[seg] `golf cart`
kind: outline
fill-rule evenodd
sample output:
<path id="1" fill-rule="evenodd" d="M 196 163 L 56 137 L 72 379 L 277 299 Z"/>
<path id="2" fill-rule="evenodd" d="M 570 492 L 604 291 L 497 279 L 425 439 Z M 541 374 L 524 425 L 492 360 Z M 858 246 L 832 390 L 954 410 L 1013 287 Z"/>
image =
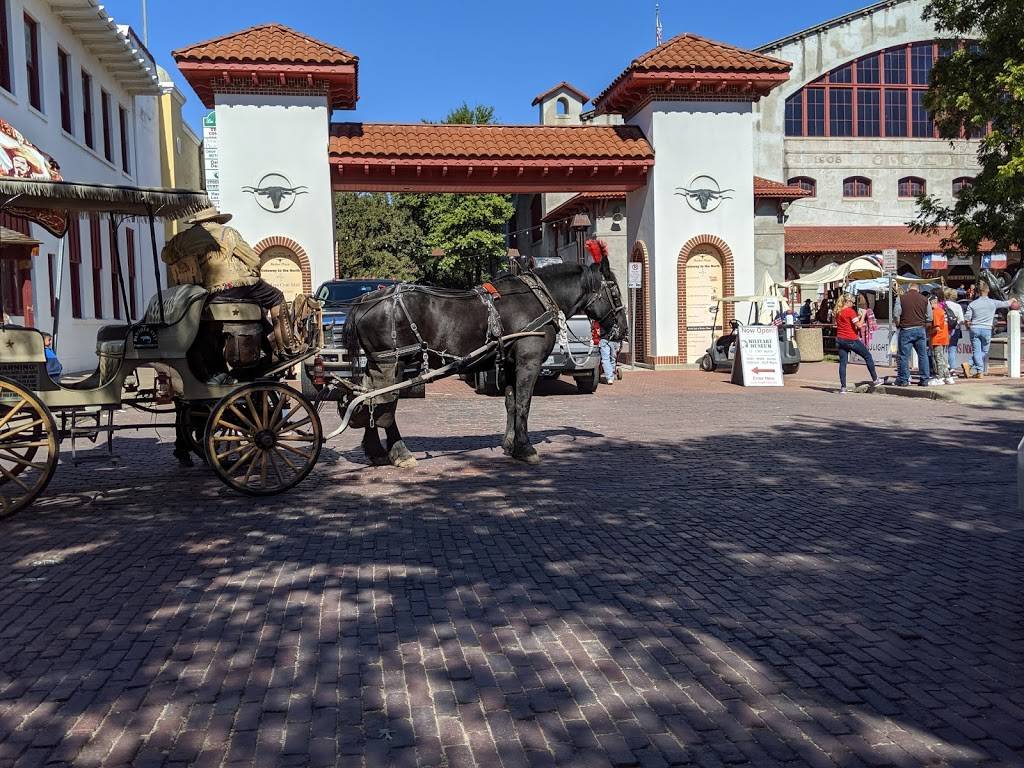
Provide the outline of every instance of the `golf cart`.
<path id="1" fill-rule="evenodd" d="M 724 304 L 749 303 L 748 320 L 744 325 L 771 325 L 773 312 L 768 307 L 779 306 L 779 297 L 756 295 L 722 297 L 716 304 L 711 328 L 717 328 L 720 311 L 724 315 Z M 737 330 L 742 323 L 732 319 L 730 323 L 730 333 L 715 339 L 700 361 L 700 369 L 706 372 L 721 371 L 731 371 L 736 352 Z M 788 337 L 786 325 L 779 325 L 778 330 L 783 374 L 792 374 L 797 372 L 801 361 L 799 349 L 794 341 Z"/>

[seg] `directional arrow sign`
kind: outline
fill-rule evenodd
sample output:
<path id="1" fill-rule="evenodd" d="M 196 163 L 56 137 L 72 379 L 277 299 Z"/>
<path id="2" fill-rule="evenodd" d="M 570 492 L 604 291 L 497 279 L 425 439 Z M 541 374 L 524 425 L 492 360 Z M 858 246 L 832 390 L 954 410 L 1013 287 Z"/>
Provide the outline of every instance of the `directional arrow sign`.
<path id="1" fill-rule="evenodd" d="M 775 373 L 777 369 L 775 368 L 758 368 L 756 367 L 752 369 L 752 372 L 756 374 L 765 373 Z"/>

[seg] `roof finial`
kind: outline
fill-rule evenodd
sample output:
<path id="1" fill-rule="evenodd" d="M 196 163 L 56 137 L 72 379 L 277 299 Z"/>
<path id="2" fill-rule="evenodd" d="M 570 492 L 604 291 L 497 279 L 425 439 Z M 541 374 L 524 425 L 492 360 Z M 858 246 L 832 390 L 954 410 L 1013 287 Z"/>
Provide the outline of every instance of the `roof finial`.
<path id="1" fill-rule="evenodd" d="M 663 39 L 663 28 L 660 16 L 660 5 L 656 3 L 656 46 L 661 46 Z"/>

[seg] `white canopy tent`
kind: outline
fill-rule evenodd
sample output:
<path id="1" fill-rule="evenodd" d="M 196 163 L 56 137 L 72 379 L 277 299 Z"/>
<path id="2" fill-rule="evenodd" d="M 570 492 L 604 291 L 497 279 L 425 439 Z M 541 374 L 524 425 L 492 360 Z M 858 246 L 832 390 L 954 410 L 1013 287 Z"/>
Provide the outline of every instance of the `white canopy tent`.
<path id="1" fill-rule="evenodd" d="M 800 288 L 816 288 L 823 285 L 845 282 L 851 280 L 859 280 L 882 277 L 884 273 L 881 267 L 874 259 L 866 257 L 859 257 L 841 264 L 830 263 L 813 272 L 786 283 L 787 286 L 796 286 Z"/>

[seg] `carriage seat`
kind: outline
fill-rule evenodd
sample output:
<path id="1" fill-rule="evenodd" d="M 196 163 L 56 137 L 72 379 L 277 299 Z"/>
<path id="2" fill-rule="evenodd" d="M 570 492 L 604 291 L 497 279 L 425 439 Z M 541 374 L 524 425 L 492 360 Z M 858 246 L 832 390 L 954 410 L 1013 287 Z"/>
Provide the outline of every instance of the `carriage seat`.
<path id="1" fill-rule="evenodd" d="M 208 292 L 200 286 L 189 284 L 184 284 L 167 287 L 163 292 L 163 307 L 164 321 L 166 325 L 172 325 L 182 320 L 186 315 L 190 307 L 197 301 L 204 301 Z M 147 307 L 144 317 L 144 322 L 151 324 L 160 324 L 161 320 L 160 305 L 160 293 L 152 297 Z"/>
<path id="2" fill-rule="evenodd" d="M 122 356 L 124 352 L 126 339 L 130 329 L 128 325 L 119 324 L 102 326 L 97 333 L 96 344 L 96 352 L 98 356 Z"/>

